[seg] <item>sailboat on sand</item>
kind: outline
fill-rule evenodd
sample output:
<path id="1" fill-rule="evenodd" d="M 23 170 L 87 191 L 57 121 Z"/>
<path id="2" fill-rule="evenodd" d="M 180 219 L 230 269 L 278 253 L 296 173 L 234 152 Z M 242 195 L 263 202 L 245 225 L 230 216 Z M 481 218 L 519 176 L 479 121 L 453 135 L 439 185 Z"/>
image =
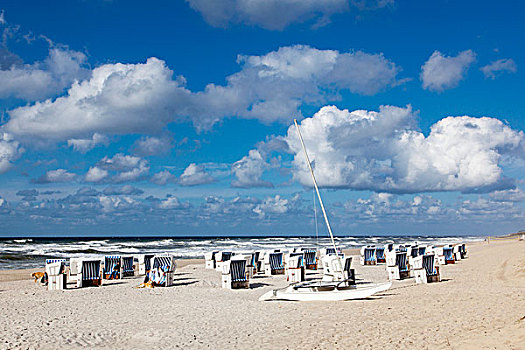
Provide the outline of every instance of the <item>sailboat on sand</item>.
<path id="1" fill-rule="evenodd" d="M 381 283 L 377 284 L 371 284 L 360 286 L 350 283 L 348 274 L 344 272 L 349 266 L 343 267 L 343 263 L 339 253 L 329 257 L 327 261 L 323 261 L 324 268 L 329 268 L 332 270 L 329 277 L 324 270 L 325 276 L 321 281 L 310 281 L 295 283 L 281 289 L 277 289 L 267 292 L 259 298 L 259 301 L 276 300 L 305 301 L 340 301 L 366 298 L 375 294 L 388 290 L 391 286 L 392 282 Z M 308 167 L 310 171 L 313 183 L 330 237 L 334 251 L 338 252 L 331 228 L 316 181 L 315 177 L 297 121 L 294 121 L 296 128 L 305 156 Z"/>

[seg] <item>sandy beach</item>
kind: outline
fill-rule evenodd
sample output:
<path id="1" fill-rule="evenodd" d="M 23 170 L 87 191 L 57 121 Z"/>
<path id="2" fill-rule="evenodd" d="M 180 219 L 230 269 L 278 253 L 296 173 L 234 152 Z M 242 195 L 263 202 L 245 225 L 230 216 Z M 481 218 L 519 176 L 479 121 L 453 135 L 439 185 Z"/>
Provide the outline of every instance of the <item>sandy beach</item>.
<path id="1" fill-rule="evenodd" d="M 179 261 L 174 286 L 166 288 L 134 289 L 141 281 L 140 277 L 105 282 L 103 287 L 50 291 L 28 279 L 32 270 L 0 271 L 0 319 L 1 349 L 56 349 L 60 348 L 139 349 L 199 348 L 328 349 L 393 349 L 525 349 L 525 242 L 514 239 L 469 245 L 469 259 L 442 267 L 443 282 L 417 286 L 413 279 L 395 282 L 389 291 L 365 300 L 342 302 L 258 302 L 258 297 L 270 289 L 287 285 L 283 276 L 252 278 L 250 290 L 228 290 L 220 288 L 220 273 L 205 269 L 202 260 Z M 358 279 L 377 282 L 386 280 L 385 265 L 361 267 L 354 259 Z"/>

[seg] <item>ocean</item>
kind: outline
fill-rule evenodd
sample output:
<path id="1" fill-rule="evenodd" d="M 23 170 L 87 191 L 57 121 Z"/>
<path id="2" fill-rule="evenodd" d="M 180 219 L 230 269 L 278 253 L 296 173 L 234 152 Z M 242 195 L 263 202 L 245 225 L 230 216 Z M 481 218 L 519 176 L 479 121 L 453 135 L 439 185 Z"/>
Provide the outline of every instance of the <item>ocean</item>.
<path id="1" fill-rule="evenodd" d="M 112 254 L 135 255 L 149 253 L 172 253 L 177 259 L 198 258 L 203 258 L 205 252 L 213 250 L 225 250 L 237 252 L 257 250 L 268 250 L 281 248 L 324 247 L 331 245 L 328 237 L 262 237 L 142 237 L 110 238 L 106 237 L 92 238 L 0 238 L 0 269 L 38 268 L 43 267 L 46 258 L 97 257 Z M 411 243 L 415 241 L 426 244 L 451 244 L 459 242 L 482 241 L 485 237 L 467 236 L 349 236 L 335 238 L 339 248 L 344 249 L 358 248 L 364 245 L 372 244 L 379 245 L 390 243 Z"/>

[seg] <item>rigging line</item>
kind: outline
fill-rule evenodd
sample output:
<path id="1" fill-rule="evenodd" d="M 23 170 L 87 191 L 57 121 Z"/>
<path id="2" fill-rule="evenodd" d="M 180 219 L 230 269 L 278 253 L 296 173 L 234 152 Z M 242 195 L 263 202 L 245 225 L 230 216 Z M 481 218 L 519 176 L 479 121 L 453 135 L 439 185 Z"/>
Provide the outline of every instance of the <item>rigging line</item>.
<path id="1" fill-rule="evenodd" d="M 305 156 L 307 164 L 311 174 L 316 193 L 318 198 L 328 231 L 330 235 L 331 241 L 336 254 L 336 256 L 340 256 L 337 253 L 337 249 L 331 228 L 324 206 L 317 184 L 313 170 L 309 159 L 303 139 L 296 119 L 294 119 L 294 123 L 300 139 L 301 143 Z M 339 261 L 341 263 L 340 258 Z"/>
<path id="2" fill-rule="evenodd" d="M 312 186 L 313 202 L 314 215 L 315 223 L 316 241 L 316 245 L 319 250 L 319 242 L 318 225 L 317 214 L 316 205 L 315 190 Z"/>

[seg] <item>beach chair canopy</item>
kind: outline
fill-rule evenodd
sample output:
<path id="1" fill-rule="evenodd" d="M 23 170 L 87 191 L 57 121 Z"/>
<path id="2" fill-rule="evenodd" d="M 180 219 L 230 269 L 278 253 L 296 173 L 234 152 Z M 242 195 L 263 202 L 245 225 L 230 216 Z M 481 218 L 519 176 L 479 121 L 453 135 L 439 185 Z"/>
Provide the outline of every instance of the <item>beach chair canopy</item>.
<path id="1" fill-rule="evenodd" d="M 407 261 L 407 253 L 405 252 L 398 252 L 396 255 L 396 265 L 398 266 L 399 270 L 400 271 L 404 271 L 408 270 Z"/>
<path id="2" fill-rule="evenodd" d="M 282 269 L 284 268 L 283 263 L 283 253 L 271 253 L 269 254 L 269 258 L 270 266 L 271 270 L 277 270 Z"/>
<path id="3" fill-rule="evenodd" d="M 365 247 L 364 250 L 364 260 L 367 261 L 376 261 L 376 249 L 371 247 Z"/>
<path id="4" fill-rule="evenodd" d="M 385 258 L 385 249 L 382 247 L 377 247 L 376 250 L 376 258 L 379 259 L 384 260 Z"/>
<path id="5" fill-rule="evenodd" d="M 121 257 L 119 256 L 105 256 L 104 259 L 104 273 L 111 273 L 117 265 L 120 265 L 120 261 Z"/>
<path id="6" fill-rule="evenodd" d="M 305 249 L 304 251 L 303 249 L 304 263 L 307 265 L 312 265 L 316 264 L 316 262 L 317 250 L 313 249 Z"/>
<path id="7" fill-rule="evenodd" d="M 247 261 L 243 259 L 244 260 L 231 260 L 230 263 L 230 267 L 231 281 L 234 282 L 242 282 L 247 281 L 246 269 Z"/>
<path id="8" fill-rule="evenodd" d="M 97 280 L 101 278 L 100 275 L 100 260 L 82 260 L 81 263 L 81 269 L 80 273 L 82 274 L 82 280 L 86 281 L 91 280 Z"/>
<path id="9" fill-rule="evenodd" d="M 437 271 L 435 268 L 434 264 L 435 260 L 435 256 L 433 255 L 424 255 L 423 258 L 422 264 L 426 271 L 427 276 L 432 276 L 437 275 Z"/>

